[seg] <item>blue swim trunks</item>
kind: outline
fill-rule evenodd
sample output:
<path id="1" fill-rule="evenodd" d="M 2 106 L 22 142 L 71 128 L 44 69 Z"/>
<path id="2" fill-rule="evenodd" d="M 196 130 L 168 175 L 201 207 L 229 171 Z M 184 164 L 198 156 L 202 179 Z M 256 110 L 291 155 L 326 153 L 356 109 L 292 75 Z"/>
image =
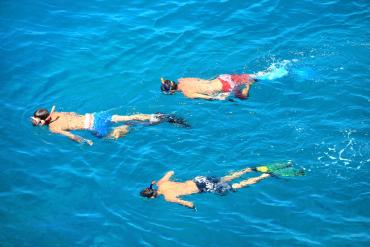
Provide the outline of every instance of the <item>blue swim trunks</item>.
<path id="1" fill-rule="evenodd" d="M 196 176 L 193 180 L 199 190 L 200 193 L 206 192 L 215 193 L 220 195 L 224 195 L 228 193 L 230 191 L 235 191 L 229 183 L 223 182 L 220 178 L 216 177 L 215 177 Z"/>
<path id="2" fill-rule="evenodd" d="M 111 115 L 104 112 L 98 112 L 100 113 L 95 113 L 93 114 L 94 118 L 94 122 L 92 128 L 91 127 L 92 134 L 100 138 L 107 136 L 110 132 L 113 124 Z"/>

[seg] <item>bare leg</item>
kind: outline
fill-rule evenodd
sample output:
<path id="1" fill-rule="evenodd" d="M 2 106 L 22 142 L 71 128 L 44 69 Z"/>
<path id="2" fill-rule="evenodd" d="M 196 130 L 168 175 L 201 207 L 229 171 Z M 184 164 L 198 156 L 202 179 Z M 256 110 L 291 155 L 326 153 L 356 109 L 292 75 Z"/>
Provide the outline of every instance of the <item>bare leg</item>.
<path id="1" fill-rule="evenodd" d="M 241 99 L 246 99 L 248 96 L 250 88 L 251 85 L 256 82 L 255 76 L 252 74 L 242 74 L 247 76 L 246 81 L 245 81 L 241 84 L 235 88 L 235 96 Z"/>
<path id="2" fill-rule="evenodd" d="M 151 114 L 134 114 L 136 115 L 125 116 L 117 115 L 113 115 L 112 117 L 112 121 L 116 123 L 118 122 L 131 121 L 135 120 L 138 121 L 149 121 L 151 117 Z"/>
<path id="3" fill-rule="evenodd" d="M 221 178 L 222 181 L 224 182 L 228 182 L 234 179 L 238 178 L 243 175 L 247 173 L 252 172 L 252 169 L 250 168 L 246 168 L 237 172 L 234 172 Z"/>
<path id="4" fill-rule="evenodd" d="M 270 174 L 266 174 L 266 173 L 256 177 L 251 178 L 241 181 L 240 183 L 236 183 L 232 184 L 232 188 L 235 189 L 239 189 L 245 187 L 249 185 L 254 184 L 262 180 L 271 176 Z"/>
<path id="5" fill-rule="evenodd" d="M 129 132 L 129 128 L 128 125 L 121 125 L 123 126 L 119 126 L 115 128 L 114 128 L 108 136 L 109 137 L 113 138 L 117 140 L 118 138 L 122 137 L 128 133 Z"/>
<path id="6" fill-rule="evenodd" d="M 248 84 L 245 84 L 245 86 L 242 90 L 238 89 L 236 89 L 240 91 L 237 91 L 236 96 L 242 99 L 246 99 L 248 96 L 250 88 L 250 83 L 246 83 Z"/>

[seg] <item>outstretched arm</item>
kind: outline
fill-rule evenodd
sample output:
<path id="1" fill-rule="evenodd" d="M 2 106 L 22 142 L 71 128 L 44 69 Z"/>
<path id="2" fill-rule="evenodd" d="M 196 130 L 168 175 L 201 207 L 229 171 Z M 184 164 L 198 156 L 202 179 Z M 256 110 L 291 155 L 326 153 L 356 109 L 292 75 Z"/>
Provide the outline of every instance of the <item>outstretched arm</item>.
<path id="1" fill-rule="evenodd" d="M 192 98 L 199 98 L 209 100 L 223 100 L 227 99 L 227 98 L 229 95 L 229 93 L 221 93 L 214 96 L 206 95 L 197 93 L 193 93 L 189 95 L 186 95 L 187 97 Z"/>
<path id="2" fill-rule="evenodd" d="M 183 200 L 176 197 L 165 197 L 165 200 L 169 202 L 176 203 L 189 208 L 194 209 L 195 207 L 193 203 L 192 202 Z"/>
<path id="3" fill-rule="evenodd" d="M 86 142 L 89 146 L 93 145 L 93 142 L 92 141 L 81 137 L 77 135 L 75 135 L 70 132 L 62 130 L 57 130 L 59 131 L 52 131 L 52 132 L 63 135 L 67 137 L 76 142 L 81 143 Z"/>
<path id="4" fill-rule="evenodd" d="M 161 183 L 167 181 L 174 175 L 174 171 L 170 171 L 166 173 L 158 182 L 159 185 Z"/>

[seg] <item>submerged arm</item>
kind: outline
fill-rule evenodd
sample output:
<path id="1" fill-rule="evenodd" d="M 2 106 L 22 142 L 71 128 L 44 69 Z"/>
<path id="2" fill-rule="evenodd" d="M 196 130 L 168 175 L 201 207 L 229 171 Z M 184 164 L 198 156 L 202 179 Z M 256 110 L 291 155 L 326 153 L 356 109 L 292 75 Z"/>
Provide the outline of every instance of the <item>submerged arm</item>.
<path id="1" fill-rule="evenodd" d="M 80 143 L 85 142 L 89 145 L 93 145 L 93 142 L 92 141 L 81 137 L 77 135 L 73 134 L 70 132 L 63 130 L 52 130 L 52 132 L 63 135 L 67 137 L 76 142 Z"/>
<path id="2" fill-rule="evenodd" d="M 197 93 L 193 93 L 185 96 L 188 96 L 186 97 L 193 98 L 198 98 L 210 100 L 225 100 L 227 98 L 228 94 L 223 93 L 221 94 L 215 95 L 217 96 L 213 96 Z"/>
<path id="3" fill-rule="evenodd" d="M 192 202 L 183 200 L 176 197 L 165 197 L 165 200 L 169 202 L 176 203 L 189 208 L 194 209 L 195 207 L 193 203 Z"/>

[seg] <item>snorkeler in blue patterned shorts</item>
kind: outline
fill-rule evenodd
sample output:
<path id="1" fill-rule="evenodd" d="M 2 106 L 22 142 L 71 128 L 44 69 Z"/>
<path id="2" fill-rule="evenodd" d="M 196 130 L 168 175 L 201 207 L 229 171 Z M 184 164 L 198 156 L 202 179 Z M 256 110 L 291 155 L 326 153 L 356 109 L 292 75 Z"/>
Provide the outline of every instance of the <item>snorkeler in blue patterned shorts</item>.
<path id="1" fill-rule="evenodd" d="M 276 163 L 263 166 L 259 166 L 252 168 L 246 168 L 240 171 L 232 173 L 223 177 L 216 177 L 196 176 L 194 179 L 183 182 L 176 182 L 169 180 L 174 174 L 173 170 L 168 172 L 157 182 L 153 181 L 151 185 L 140 192 L 141 196 L 149 198 L 155 198 L 162 194 L 166 201 L 179 204 L 191 208 L 195 208 L 192 202 L 181 199 L 180 197 L 197 193 L 205 193 L 203 192 L 214 193 L 220 195 L 224 195 L 231 191 L 234 192 L 239 189 L 256 183 L 271 176 L 300 176 L 304 175 L 304 171 L 301 169 L 294 168 L 292 161 Z M 253 177 L 242 181 L 238 183 L 230 183 L 231 181 L 240 177 L 245 174 L 253 171 L 258 172 L 262 172 L 263 174 L 257 177 Z M 152 188 L 157 184 L 157 189 Z"/>
<path id="2" fill-rule="evenodd" d="M 51 132 L 63 135 L 79 143 L 86 143 L 89 145 L 93 145 L 92 141 L 71 133 L 70 131 L 79 130 L 87 130 L 96 136 L 100 138 L 106 137 L 116 139 L 125 136 L 129 131 L 129 127 L 136 124 L 151 125 L 160 124 L 158 123 L 166 122 L 183 127 L 190 127 L 186 122 L 186 121 L 172 114 L 164 114 L 160 113 L 152 114 L 136 114 L 128 116 L 116 115 L 112 115 L 105 112 L 95 113 L 89 113 L 82 115 L 72 112 L 55 112 L 55 106 L 53 106 L 50 112 L 46 109 L 38 109 L 31 118 L 32 124 L 35 126 L 48 126 Z M 120 126 L 113 126 L 118 123 L 125 123 Z"/>

